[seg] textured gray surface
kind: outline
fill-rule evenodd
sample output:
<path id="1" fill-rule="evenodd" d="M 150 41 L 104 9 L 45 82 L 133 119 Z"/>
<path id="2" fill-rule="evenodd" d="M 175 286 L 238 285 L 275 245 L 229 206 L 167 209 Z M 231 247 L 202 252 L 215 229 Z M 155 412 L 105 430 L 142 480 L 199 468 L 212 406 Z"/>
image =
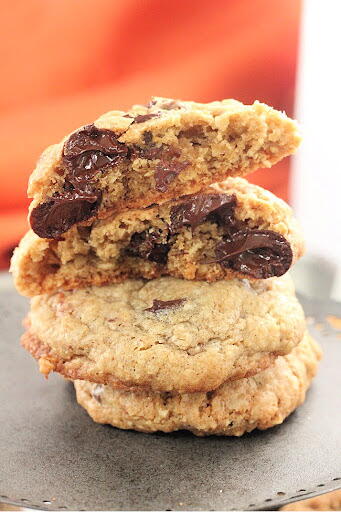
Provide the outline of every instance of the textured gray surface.
<path id="1" fill-rule="evenodd" d="M 323 323 L 322 330 L 312 326 L 312 332 L 322 344 L 325 354 L 318 377 L 308 395 L 307 402 L 281 426 L 262 432 L 253 433 L 240 438 L 198 438 L 186 433 L 148 435 L 96 425 L 75 402 L 73 386 L 55 375 L 44 381 L 31 357 L 20 348 L 21 321 L 28 304 L 9 287 L 0 296 L 0 500 L 42 509 L 67 510 L 218 510 L 275 508 L 289 501 L 341 487 L 341 337 L 324 322 L 325 313 L 341 316 L 341 305 L 331 302 L 304 301 L 305 311 Z"/>

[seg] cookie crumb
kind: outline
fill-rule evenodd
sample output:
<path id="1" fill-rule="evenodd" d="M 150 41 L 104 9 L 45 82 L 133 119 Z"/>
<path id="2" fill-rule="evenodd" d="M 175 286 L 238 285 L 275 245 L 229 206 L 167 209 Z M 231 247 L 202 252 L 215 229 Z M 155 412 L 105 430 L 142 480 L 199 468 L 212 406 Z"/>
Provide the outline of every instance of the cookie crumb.
<path id="1" fill-rule="evenodd" d="M 53 372 L 54 367 L 53 363 L 47 359 L 46 359 L 42 357 L 39 360 L 38 365 L 39 363 L 39 371 L 47 378 L 49 375 L 52 370 Z"/>

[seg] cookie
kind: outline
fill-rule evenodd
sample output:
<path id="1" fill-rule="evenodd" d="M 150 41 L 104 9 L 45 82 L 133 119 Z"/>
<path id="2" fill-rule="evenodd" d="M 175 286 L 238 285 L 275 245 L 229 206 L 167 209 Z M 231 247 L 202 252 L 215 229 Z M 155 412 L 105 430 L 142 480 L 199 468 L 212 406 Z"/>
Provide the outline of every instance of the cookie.
<path id="1" fill-rule="evenodd" d="M 102 116 L 93 124 L 83 127 L 66 138 L 59 144 L 49 147 L 43 154 L 29 182 L 28 195 L 33 198 L 30 210 L 30 221 L 32 229 L 39 237 L 57 239 L 74 225 L 92 218 L 103 218 L 111 214 L 129 208 L 140 208 L 196 192 L 215 182 L 221 181 L 229 176 L 244 175 L 260 167 L 268 167 L 295 151 L 300 141 L 296 123 L 283 114 L 259 102 L 247 106 L 235 100 L 218 101 L 206 104 L 160 98 L 155 98 L 146 106 L 134 106 L 129 112 L 113 111 Z"/>
<path id="2" fill-rule="evenodd" d="M 79 380 L 75 382 L 75 386 L 78 403 L 85 408 L 94 421 L 111 425 L 124 429 L 131 429 L 147 432 L 163 431 L 168 432 L 186 429 L 200 436 L 213 434 L 239 436 L 257 428 L 263 430 L 283 422 L 286 417 L 304 401 L 306 392 L 316 371 L 321 352 L 314 340 L 307 333 L 302 341 L 289 355 L 279 357 L 271 367 L 255 376 L 225 383 L 214 391 L 203 393 L 180 394 L 176 393 L 136 392 L 115 390 L 110 387 Z"/>
<path id="3" fill-rule="evenodd" d="M 341 489 L 335 491 L 324 494 L 323 495 L 300 501 L 284 506 L 279 510 L 294 511 L 341 511 Z"/>
<path id="4" fill-rule="evenodd" d="M 213 390 L 229 379 L 235 379 L 254 374 L 268 367 L 277 356 L 289 353 L 302 339 L 305 327 L 304 313 L 295 296 L 291 278 L 287 275 L 282 277 L 251 282 L 239 279 L 213 282 L 189 281 L 166 277 L 150 281 L 128 280 L 120 284 L 103 287 L 96 287 L 33 297 L 27 324 L 28 330 L 21 343 L 40 363 L 40 370 L 46 374 L 54 370 L 69 378 L 98 382 L 121 388 L 140 388 L 164 391 L 192 392 Z"/>
<path id="5" fill-rule="evenodd" d="M 11 266 L 18 292 L 30 296 L 57 291 L 120 282 L 127 278 L 155 278 L 165 275 L 186 279 L 211 281 L 235 278 L 263 279 L 284 274 L 303 253 L 303 240 L 296 221 L 289 206 L 269 192 L 240 178 L 230 178 L 221 184 L 212 186 L 199 193 L 143 209 L 125 211 L 104 220 L 93 221 L 87 226 L 73 226 L 61 241 L 41 239 L 31 231 L 23 240 L 14 254 Z"/>

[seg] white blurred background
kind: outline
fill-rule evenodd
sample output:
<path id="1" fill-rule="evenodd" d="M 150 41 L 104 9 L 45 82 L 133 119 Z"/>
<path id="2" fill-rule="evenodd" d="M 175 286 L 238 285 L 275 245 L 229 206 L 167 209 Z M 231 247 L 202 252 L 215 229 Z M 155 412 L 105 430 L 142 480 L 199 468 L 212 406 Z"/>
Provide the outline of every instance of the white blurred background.
<path id="1" fill-rule="evenodd" d="M 302 126 L 304 141 L 294 161 L 291 184 L 291 194 L 293 207 L 303 227 L 307 245 L 307 255 L 296 267 L 293 272 L 298 288 L 310 294 L 322 298 L 329 295 L 336 299 L 341 300 L 341 164 L 340 160 L 341 138 L 341 0 L 305 0 L 303 8 L 296 102 L 296 116 Z"/>

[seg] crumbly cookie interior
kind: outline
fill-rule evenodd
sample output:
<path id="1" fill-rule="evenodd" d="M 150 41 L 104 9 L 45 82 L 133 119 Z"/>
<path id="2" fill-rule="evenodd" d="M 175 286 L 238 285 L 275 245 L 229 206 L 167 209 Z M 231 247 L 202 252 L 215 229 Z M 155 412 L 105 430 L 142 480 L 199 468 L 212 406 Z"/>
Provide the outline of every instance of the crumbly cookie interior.
<path id="1" fill-rule="evenodd" d="M 94 124 L 81 128 L 53 150 L 50 156 L 43 157 L 31 181 L 29 192 L 34 198 L 30 219 L 32 228 L 40 237 L 57 239 L 72 226 L 92 217 L 104 218 L 113 211 L 146 206 L 197 191 L 228 176 L 243 175 L 259 167 L 268 167 L 295 150 L 300 140 L 294 122 L 267 106 L 259 103 L 249 106 L 230 100 L 204 105 L 187 102 L 166 102 L 162 100 L 153 103 L 147 107 L 133 107 L 129 113 L 115 112 L 103 116 Z"/>
<path id="2" fill-rule="evenodd" d="M 57 278 L 67 288 L 70 278 L 84 285 L 119 281 L 127 277 L 140 277 L 149 279 L 164 275 L 169 275 L 191 280 L 205 280 L 214 281 L 238 273 L 245 277 L 258 278 L 273 277 L 262 273 L 261 263 L 259 268 L 250 269 L 245 265 L 228 264 L 224 259 L 221 263 L 217 257 L 217 247 L 224 241 L 225 229 L 212 214 L 197 226 L 183 225 L 173 233 L 170 229 L 171 223 L 171 207 L 167 205 L 127 212 L 101 222 L 96 221 L 88 226 L 74 226 L 63 241 L 50 241 L 42 261 L 39 261 L 39 272 L 53 279 Z M 252 219 L 240 219 L 252 233 L 257 230 L 270 231 L 272 227 L 266 219 L 257 223 Z"/>

